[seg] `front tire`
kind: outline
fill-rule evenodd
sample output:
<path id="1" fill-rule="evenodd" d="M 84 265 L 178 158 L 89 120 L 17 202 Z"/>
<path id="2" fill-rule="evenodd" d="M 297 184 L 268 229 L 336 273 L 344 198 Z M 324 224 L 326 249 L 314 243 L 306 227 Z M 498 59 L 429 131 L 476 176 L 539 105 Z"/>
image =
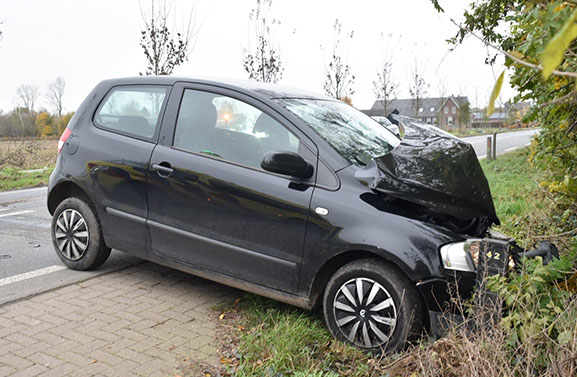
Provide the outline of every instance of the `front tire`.
<path id="1" fill-rule="evenodd" d="M 372 259 L 365 259 L 352 262 L 340 268 L 332 277 L 326 287 L 323 302 L 323 310 L 326 323 L 331 333 L 338 339 L 370 352 L 393 352 L 401 350 L 407 342 L 418 336 L 422 333 L 425 314 L 425 310 L 420 296 L 413 285 L 401 271 L 381 261 Z"/>
<path id="2" fill-rule="evenodd" d="M 110 255 L 111 249 L 106 246 L 103 239 L 100 225 L 95 210 L 85 201 L 76 197 L 72 197 L 66 199 L 59 204 L 55 211 L 52 219 L 51 234 L 54 247 L 60 259 L 68 268 L 76 270 L 88 270 L 95 269 L 106 261 Z"/>

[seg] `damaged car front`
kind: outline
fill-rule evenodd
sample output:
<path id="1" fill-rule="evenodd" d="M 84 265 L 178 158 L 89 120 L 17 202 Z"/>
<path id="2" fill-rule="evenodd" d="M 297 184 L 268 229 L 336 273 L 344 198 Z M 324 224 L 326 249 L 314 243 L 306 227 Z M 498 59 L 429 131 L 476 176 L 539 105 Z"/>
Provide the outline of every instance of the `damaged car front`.
<path id="1" fill-rule="evenodd" d="M 314 246 L 320 253 L 311 255 L 303 265 L 304 287 L 307 275 L 314 275 L 314 271 L 307 271 L 307 265 L 323 265 L 327 256 L 342 253 L 343 258 L 355 258 L 345 253 L 353 250 L 369 259 L 374 253 L 399 268 L 411 281 L 421 297 L 425 312 L 421 319 L 431 333 L 440 334 L 442 330 L 442 318 L 455 309 L 450 306 L 455 292 L 462 299 L 469 299 L 477 287 L 484 288 L 483 283 L 486 275 L 505 274 L 515 258 L 523 252 L 512 239 L 490 230 L 491 226 L 499 224 L 488 182 L 471 145 L 435 127 L 416 123 L 407 118 L 398 117 L 404 132 L 402 139 L 366 116 L 346 105 L 330 101 L 295 99 L 283 99 L 282 105 L 309 126 L 349 164 L 335 171 L 347 193 L 334 194 L 337 203 L 332 203 L 328 194 L 314 195 L 310 208 L 331 208 L 325 217 L 313 215 L 311 225 L 307 230 L 307 244 L 319 243 Z M 325 315 L 330 329 L 336 337 L 354 339 L 352 328 L 331 327 L 331 314 L 337 324 L 352 318 L 345 313 L 340 316 L 337 309 Z M 356 345 L 366 348 L 361 340 Z"/>

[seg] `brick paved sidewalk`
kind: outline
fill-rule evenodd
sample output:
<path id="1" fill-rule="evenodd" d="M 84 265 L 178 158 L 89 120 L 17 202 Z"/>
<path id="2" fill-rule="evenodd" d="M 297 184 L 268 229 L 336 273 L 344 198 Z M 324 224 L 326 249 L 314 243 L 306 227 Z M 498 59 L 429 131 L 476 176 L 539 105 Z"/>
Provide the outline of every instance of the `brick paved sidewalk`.
<path id="1" fill-rule="evenodd" d="M 173 376 L 181 373 L 181 368 L 191 363 L 204 362 L 214 365 L 218 364 L 215 336 L 215 314 L 212 309 L 215 305 L 231 303 L 238 291 L 186 274 L 149 263 L 101 276 L 0 307 L 0 376 L 90 376 L 94 375 L 111 376 Z"/>

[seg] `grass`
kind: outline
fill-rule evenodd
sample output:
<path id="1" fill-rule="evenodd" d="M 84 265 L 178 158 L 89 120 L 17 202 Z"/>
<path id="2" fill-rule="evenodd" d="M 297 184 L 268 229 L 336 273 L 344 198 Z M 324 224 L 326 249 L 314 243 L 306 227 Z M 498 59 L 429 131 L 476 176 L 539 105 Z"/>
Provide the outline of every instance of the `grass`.
<path id="1" fill-rule="evenodd" d="M 34 187 L 47 185 L 51 173 L 55 164 L 57 155 L 56 151 L 58 140 L 40 140 L 18 140 L 0 141 L 0 191 L 10 190 Z M 31 170 L 34 169 L 46 169 L 38 172 L 24 172 L 24 170 Z"/>
<path id="2" fill-rule="evenodd" d="M 501 226 L 495 229 L 501 232 L 515 237 L 520 245 L 524 247 L 531 247 L 543 236 L 552 236 L 577 227 L 577 215 L 567 218 L 563 218 L 563 211 L 556 207 L 555 202 L 551 196 L 540 188 L 540 183 L 543 179 L 544 173 L 527 162 L 528 156 L 528 148 L 523 148 L 501 156 L 492 161 L 482 160 L 481 164 L 489 182 L 496 210 L 501 222 Z M 577 248 L 576 242 L 573 238 L 559 237 L 554 240 L 566 249 Z"/>
<path id="3" fill-rule="evenodd" d="M 226 311 L 235 313 L 224 327 L 232 329 L 232 347 L 228 345 L 222 359 L 226 374 L 239 377 L 258 376 L 282 377 L 287 376 L 331 377 L 338 376 L 469 376 L 531 375 L 573 376 L 577 368 L 572 358 L 577 359 L 577 321 L 573 321 L 575 335 L 569 344 L 561 345 L 554 339 L 546 337 L 546 349 L 542 339 L 536 342 L 532 337 L 516 349 L 511 350 L 509 330 L 498 326 L 495 331 L 472 334 L 461 329 L 454 330 L 442 339 L 424 339 L 422 343 L 400 354 L 383 357 L 373 357 L 333 339 L 326 328 L 321 314 L 317 311 L 309 312 L 247 293 L 242 300 Z M 516 237 L 524 247 L 536 242 L 535 235 L 560 231 L 556 207 L 539 188 L 541 173 L 527 162 L 527 148 L 503 156 L 494 161 L 482 161 L 482 166 L 488 178 L 501 224 L 498 230 Z M 535 352 L 544 350 L 550 357 L 547 361 L 551 366 L 542 371 L 534 370 L 531 361 Z M 569 318 L 577 318 L 577 301 L 574 297 L 558 304 L 575 314 Z M 577 236 L 572 239 L 558 240 L 577 251 Z"/>
<path id="4" fill-rule="evenodd" d="M 449 130 L 448 132 L 455 136 L 459 137 L 478 136 L 486 135 L 490 135 L 494 133 L 502 133 L 513 132 L 525 130 L 528 128 L 467 128 L 463 130 Z"/>
<path id="5" fill-rule="evenodd" d="M 514 216 L 522 215 L 537 207 L 543 208 L 547 205 L 542 202 L 535 203 L 534 197 L 541 194 L 538 184 L 540 175 L 538 171 L 530 166 L 527 162 L 527 149 L 519 149 L 510 153 L 500 156 L 495 160 L 489 160 L 485 159 L 481 160 L 481 165 L 489 182 L 496 210 L 499 216 L 506 223 Z"/>
<path id="6" fill-rule="evenodd" d="M 307 311 L 258 296 L 246 294 L 236 307 L 230 310 L 240 313 L 240 318 L 235 317 L 237 333 L 234 342 L 238 346 L 223 357 L 230 372 L 239 377 L 258 376 L 302 376 L 329 377 L 344 375 L 357 377 L 366 376 L 370 369 L 368 356 L 357 349 L 346 345 L 333 339 L 326 328 L 321 313 L 317 311 Z"/>
<path id="7" fill-rule="evenodd" d="M 17 169 L 0 169 L 0 191 L 4 191 L 27 188 L 43 186 L 46 186 L 53 169 L 52 166 L 43 171 L 37 172 L 23 172 Z"/>

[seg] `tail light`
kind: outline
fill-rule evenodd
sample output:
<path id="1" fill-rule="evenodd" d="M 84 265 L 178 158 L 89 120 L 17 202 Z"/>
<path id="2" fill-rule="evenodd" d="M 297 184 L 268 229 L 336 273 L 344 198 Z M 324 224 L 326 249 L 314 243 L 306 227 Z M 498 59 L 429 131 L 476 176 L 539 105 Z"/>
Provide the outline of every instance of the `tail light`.
<path id="1" fill-rule="evenodd" d="M 60 153 L 64 144 L 70 135 L 71 134 L 71 130 L 68 128 L 66 128 L 62 134 L 59 140 L 58 145 L 58 154 Z"/>

